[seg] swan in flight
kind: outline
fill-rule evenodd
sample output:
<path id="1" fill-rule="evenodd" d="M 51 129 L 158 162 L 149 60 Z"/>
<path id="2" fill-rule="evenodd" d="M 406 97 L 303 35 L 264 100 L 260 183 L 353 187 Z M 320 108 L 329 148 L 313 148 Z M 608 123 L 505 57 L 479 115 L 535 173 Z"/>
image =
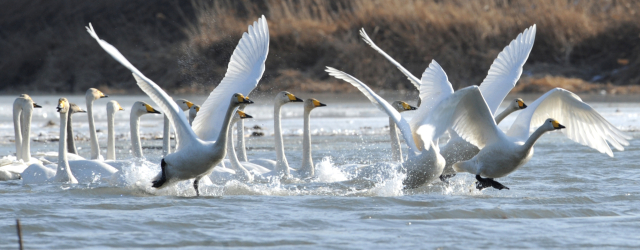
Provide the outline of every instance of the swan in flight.
<path id="1" fill-rule="evenodd" d="M 312 157 L 311 150 L 311 142 L 310 119 L 310 114 L 312 110 L 318 107 L 323 107 L 327 104 L 322 103 L 317 100 L 313 98 L 309 98 L 304 101 L 304 111 L 303 144 L 302 163 L 300 168 L 298 172 L 301 178 L 311 177 L 315 176 L 315 168 Z"/>
<path id="2" fill-rule="evenodd" d="M 160 112 L 155 109 L 147 103 L 140 101 L 136 101 L 133 105 L 131 109 L 130 116 L 130 129 L 131 133 L 132 153 L 135 158 L 142 158 L 143 156 L 142 148 L 140 139 L 139 130 L 140 116 L 147 114 L 160 114 Z"/>
<path id="3" fill-rule="evenodd" d="M 525 104 L 518 100 L 514 100 L 519 104 L 518 109 L 509 108 L 497 116 L 496 111 L 506 96 L 516 84 L 522 73 L 522 68 L 528 57 L 535 41 L 536 25 L 534 24 L 521 33 L 500 53 L 491 66 L 487 76 L 480 85 L 480 89 L 498 123 L 512 112 L 526 108 Z M 417 143 L 420 144 L 415 133 L 417 126 L 417 122 L 422 121 L 433 107 L 453 93 L 453 89 L 446 75 L 440 66 L 434 59 L 429 66 L 429 70 L 425 71 L 420 81 L 407 70 L 377 46 L 367 35 L 362 28 L 360 33 L 364 41 L 395 65 L 414 85 L 419 86 L 421 103 L 415 118 L 411 120 L 411 126 Z M 452 131 L 450 140 L 442 149 L 442 154 L 446 160 L 446 164 L 441 180 L 445 180 L 449 177 L 455 175 L 451 165 L 459 161 L 464 161 L 469 159 L 479 152 L 479 149 L 459 137 L 456 133 Z"/>
<path id="4" fill-rule="evenodd" d="M 426 140 L 422 136 L 422 143 L 431 146 L 419 149 L 414 141 L 410 125 L 400 114 L 394 107 L 374 92 L 366 85 L 354 77 L 348 74 L 333 68 L 327 67 L 326 71 L 333 77 L 344 80 L 350 83 L 357 88 L 377 107 L 388 114 L 397 125 L 409 148 L 409 154 L 408 158 L 402 165 L 406 173 L 406 177 L 403 181 L 404 188 L 414 188 L 426 183 L 432 182 L 438 179 L 445 165 L 445 159 L 440 155 L 438 146 L 433 144 L 433 139 Z"/>
<path id="5" fill-rule="evenodd" d="M 67 98 L 60 98 L 56 109 L 60 114 L 60 135 L 58 155 L 58 164 L 53 164 L 45 166 L 39 163 L 31 164 L 22 174 L 23 184 L 35 184 L 55 182 L 78 183 L 90 183 L 100 178 L 108 178 L 118 170 L 100 161 L 86 160 L 68 161 L 67 156 L 67 142 L 64 138 L 66 137 L 67 125 L 68 120 L 67 116 L 70 106 Z"/>
<path id="6" fill-rule="evenodd" d="M 266 19 L 263 15 L 258 21 L 248 28 L 248 32 L 244 34 L 231 57 L 228 69 L 222 81 L 211 93 L 202 106 L 202 113 L 196 117 L 191 128 L 178 105 L 157 85 L 145 76 L 137 69 L 114 47 L 98 37 L 90 23 L 87 30 L 103 49 L 124 66 L 132 71 L 138 85 L 160 108 L 169 118 L 180 139 L 176 152 L 167 155 L 161 162 L 161 173 L 152 183 L 154 188 L 162 188 L 183 180 L 194 179 L 193 185 L 197 195 L 199 195 L 198 186 L 199 180 L 210 173 L 213 168 L 225 157 L 226 137 L 231 117 L 238 105 L 245 103 L 254 103 L 245 97 L 256 87 L 264 72 L 269 43 L 269 32 Z"/>
<path id="7" fill-rule="evenodd" d="M 98 159 L 102 160 L 103 157 L 100 154 L 100 150 L 97 137 L 94 120 L 93 113 L 93 105 L 94 101 L 99 99 L 109 97 L 105 95 L 100 91 L 94 88 L 89 88 L 86 93 L 85 96 L 87 109 L 87 113 L 89 125 L 90 140 L 91 150 L 91 159 Z"/>
<path id="8" fill-rule="evenodd" d="M 389 128 L 391 145 L 392 157 L 393 161 L 402 162 L 403 160 L 402 152 L 400 144 L 400 139 L 398 136 L 397 126 L 391 117 L 389 117 Z M 403 112 L 418 109 L 414 107 L 403 101 L 395 101 L 391 104 L 399 114 Z"/>
<path id="9" fill-rule="evenodd" d="M 463 138 L 479 148 L 480 152 L 469 160 L 456 163 L 452 166 L 456 172 L 466 172 L 476 175 L 477 183 L 476 188 L 480 190 L 487 187 L 502 189 L 508 188 L 493 179 L 506 176 L 528 162 L 533 154 L 533 147 L 535 143 L 545 132 L 559 130 L 571 140 L 595 149 L 612 157 L 613 155 L 609 144 L 619 150 L 623 150 L 629 137 L 623 133 L 606 120 L 590 106 L 582 101 L 578 96 L 571 92 L 560 88 L 553 89 L 539 98 L 526 109 L 520 113 L 506 134 L 498 128 L 489 106 L 480 90 L 476 85 L 463 89 L 466 95 L 452 95 L 437 106 L 429 117 L 423 121 L 418 129 L 417 133 L 424 138 L 438 138 L 449 127 Z"/>
<path id="10" fill-rule="evenodd" d="M 76 145 L 75 144 L 75 138 L 73 133 L 72 122 L 72 115 L 78 113 L 86 113 L 86 111 L 81 108 L 77 105 L 73 103 L 70 103 L 70 107 L 68 112 L 66 113 L 68 114 L 67 121 L 68 119 L 67 126 L 67 138 L 66 136 L 67 142 L 68 152 L 79 156 Z"/>

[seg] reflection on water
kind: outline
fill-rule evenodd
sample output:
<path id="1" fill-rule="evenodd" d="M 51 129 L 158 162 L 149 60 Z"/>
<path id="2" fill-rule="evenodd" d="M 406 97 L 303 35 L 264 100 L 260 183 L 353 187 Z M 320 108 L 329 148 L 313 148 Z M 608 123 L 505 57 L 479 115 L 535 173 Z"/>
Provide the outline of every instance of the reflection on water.
<path id="1" fill-rule="evenodd" d="M 499 179 L 512 190 L 474 190 L 474 177 L 466 173 L 455 176 L 449 185 L 437 183 L 412 190 L 402 190 L 402 175 L 395 171 L 397 164 L 389 163 L 391 157 L 386 116 L 366 102 L 335 102 L 321 100 L 330 106 L 316 109 L 312 113 L 313 155 L 318 177 L 308 180 L 281 181 L 276 179 L 266 182 L 248 184 L 232 181 L 222 184 L 205 183 L 201 187 L 202 197 L 195 198 L 191 183 L 186 181 L 162 190 L 151 189 L 148 182 L 158 173 L 161 156 L 162 115 L 144 115 L 141 120 L 145 161 L 134 161 L 115 178 L 91 184 L 67 185 L 59 184 L 24 186 L 18 181 L 0 182 L 0 249 L 16 248 L 14 218 L 21 218 L 26 249 L 111 248 L 199 248 L 210 246 L 301 248 L 339 248 L 360 249 L 383 248 L 467 248 L 471 246 L 483 248 L 512 248 L 519 247 L 540 248 L 637 247 L 640 216 L 640 174 L 637 163 L 640 153 L 640 143 L 634 138 L 624 152 L 614 152 L 615 159 L 577 144 L 556 133 L 546 134 L 536 145 L 534 157 L 529 163 L 507 177 Z M 264 100 L 265 105 L 256 104 L 245 110 L 257 119 L 244 121 L 248 132 L 261 131 L 267 136 L 246 138 L 249 159 L 261 158 L 274 159 L 272 111 L 269 100 Z M 32 152 L 56 152 L 57 126 L 43 127 L 49 121 L 59 122 L 54 108 L 56 97 L 33 97 L 44 108 L 34 111 L 32 134 Z M 297 169 L 301 160 L 302 106 L 290 103 L 284 109 L 285 151 L 290 165 Z M 627 130 L 636 138 L 640 105 L 635 103 L 593 103 L 594 107 L 615 125 Z M 116 114 L 117 158 L 130 159 L 128 111 L 132 103 L 146 98 L 129 96 L 117 99 L 126 110 Z M 11 107 L 4 104 L 0 109 L 0 157 L 14 153 Z M 89 156 L 87 115 L 77 114 L 74 118 L 80 156 Z M 103 156 L 106 152 L 106 101 L 99 100 L 95 102 L 97 129 Z M 356 177 L 357 164 L 376 165 L 381 171 L 372 176 Z M 510 116 L 500 127 L 507 128 L 516 116 Z M 0 97 L 0 103 L 12 103 L 14 97 Z M 70 97 L 71 101 L 83 105 L 83 97 Z"/>

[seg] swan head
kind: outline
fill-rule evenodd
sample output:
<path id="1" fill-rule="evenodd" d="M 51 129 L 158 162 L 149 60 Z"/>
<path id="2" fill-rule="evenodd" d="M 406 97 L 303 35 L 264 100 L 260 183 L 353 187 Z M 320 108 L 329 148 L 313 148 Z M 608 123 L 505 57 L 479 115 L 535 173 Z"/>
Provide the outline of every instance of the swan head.
<path id="1" fill-rule="evenodd" d="M 73 103 L 69 103 L 70 108 L 69 109 L 69 113 L 73 114 L 78 113 L 86 113 L 86 111 L 84 110 L 79 106 Z"/>
<path id="2" fill-rule="evenodd" d="M 39 105 L 33 101 L 29 95 L 25 94 L 21 94 L 18 98 L 19 101 L 23 103 L 19 105 L 29 105 L 33 107 L 34 108 L 41 108 L 43 107 Z M 23 108 L 24 110 L 24 106 L 22 106 Z"/>
<path id="3" fill-rule="evenodd" d="M 254 117 L 250 115 L 245 113 L 246 112 L 240 111 L 238 109 L 237 114 L 240 119 L 241 119 L 253 118 Z"/>
<path id="4" fill-rule="evenodd" d="M 303 102 L 303 100 L 297 97 L 291 93 L 287 91 L 283 91 L 279 93 L 278 93 L 275 98 L 276 103 L 278 103 L 282 105 L 287 103 L 294 102 Z"/>
<path id="5" fill-rule="evenodd" d="M 395 111 L 401 112 L 413 110 L 416 110 L 417 108 L 413 106 L 412 106 L 407 103 L 403 101 L 394 101 L 392 104 L 392 106 L 397 110 Z"/>
<path id="6" fill-rule="evenodd" d="M 192 121 L 194 120 L 197 114 L 198 111 L 199 113 L 200 105 L 192 105 L 190 109 L 189 107 L 189 114 L 188 112 L 189 118 L 189 120 Z"/>
<path id="7" fill-rule="evenodd" d="M 107 113 L 110 114 L 114 114 L 118 111 L 124 111 L 124 110 L 118 102 L 114 100 L 112 100 L 107 103 Z"/>
<path id="8" fill-rule="evenodd" d="M 186 111 L 190 109 L 194 104 L 191 102 L 185 99 L 177 99 L 176 102 L 180 108 L 184 111 Z"/>
<path id="9" fill-rule="evenodd" d="M 89 100 L 93 101 L 101 98 L 105 98 L 109 96 L 105 95 L 104 94 L 104 93 L 97 89 L 93 88 L 89 88 L 86 93 L 86 99 Z"/>
<path id="10" fill-rule="evenodd" d="M 56 108 L 57 112 L 58 112 L 61 114 L 66 114 L 69 110 L 70 106 L 68 100 L 65 98 L 60 98 L 58 104 Z"/>
<path id="11" fill-rule="evenodd" d="M 554 119 L 553 119 L 550 118 L 546 120 L 542 126 L 545 130 L 550 131 L 562 129 L 566 128 L 566 127 L 562 125 L 557 121 Z"/>
<path id="12" fill-rule="evenodd" d="M 519 110 L 527 108 L 527 106 L 524 101 L 520 98 L 516 98 L 510 105 L 511 109 L 515 110 Z"/>
<path id="13" fill-rule="evenodd" d="M 305 110 L 311 110 L 318 107 L 322 107 L 327 106 L 326 104 L 319 102 L 317 99 L 311 98 L 304 100 L 304 106 Z"/>
<path id="14" fill-rule="evenodd" d="M 237 106 L 244 104 L 245 105 L 252 104 L 255 103 L 251 100 L 250 100 L 248 96 L 246 98 L 243 94 L 239 93 L 237 93 L 233 95 L 231 101 L 232 105 Z"/>
<path id="15" fill-rule="evenodd" d="M 158 111 L 148 104 L 144 102 L 140 101 L 138 101 L 134 103 L 131 109 L 132 114 L 139 116 L 146 114 L 160 114 L 162 113 Z"/>

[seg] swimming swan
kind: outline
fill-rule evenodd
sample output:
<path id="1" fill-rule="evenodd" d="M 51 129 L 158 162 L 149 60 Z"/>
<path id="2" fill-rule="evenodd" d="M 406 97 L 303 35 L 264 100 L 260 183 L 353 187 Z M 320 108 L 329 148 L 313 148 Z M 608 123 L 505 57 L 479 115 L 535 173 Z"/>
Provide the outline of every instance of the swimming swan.
<path id="1" fill-rule="evenodd" d="M 232 55 L 227 72 L 221 83 L 214 89 L 201 108 L 202 113 L 196 117 L 193 123 L 193 128 L 188 125 L 188 121 L 176 103 L 158 86 L 139 71 L 114 47 L 98 37 L 90 23 L 87 30 L 103 49 L 124 66 L 131 70 L 139 86 L 160 108 L 169 118 L 180 139 L 176 152 L 167 155 L 161 162 L 161 173 L 153 182 L 153 187 L 160 188 L 165 187 L 182 180 L 195 179 L 193 185 L 197 195 L 199 195 L 198 184 L 200 179 L 210 173 L 215 165 L 222 161 L 225 155 L 225 142 L 231 116 L 238 105 L 253 102 L 244 97 L 256 87 L 265 69 L 264 65 L 268 53 L 269 39 L 269 33 L 266 20 L 263 15 L 243 36 Z M 231 100 L 227 99 L 231 96 Z"/>
<path id="2" fill-rule="evenodd" d="M 90 183 L 100 179 L 97 178 L 105 177 L 108 178 L 118 170 L 100 161 L 86 160 L 68 161 L 67 156 L 67 141 L 63 139 L 59 139 L 58 164 L 53 164 L 45 166 L 37 163 L 29 166 L 22 174 L 23 184 L 34 184 L 56 182 L 79 183 Z M 70 105 L 66 98 L 60 98 L 58 103 L 57 110 L 60 114 L 60 138 L 65 138 L 67 127 L 67 115 Z"/>
<path id="3" fill-rule="evenodd" d="M 115 125 L 115 113 L 118 111 L 124 111 L 124 110 L 117 101 L 113 100 L 107 103 L 107 120 L 108 124 L 107 147 L 107 156 L 106 160 L 116 160 L 115 145 L 115 133 L 114 129 Z"/>
<path id="4" fill-rule="evenodd" d="M 317 100 L 313 98 L 309 98 L 304 101 L 304 113 L 303 142 L 302 163 L 300 168 L 298 171 L 300 178 L 304 178 L 311 177 L 315 176 L 315 166 L 312 159 L 311 148 L 311 142 L 310 119 L 310 112 L 314 109 L 318 107 L 323 107 L 327 104 L 322 103 Z"/>
<path id="5" fill-rule="evenodd" d="M 70 103 L 70 106 L 67 118 L 68 121 L 67 126 L 67 144 L 68 152 L 72 154 L 79 155 L 75 144 L 75 138 L 73 133 L 72 122 L 72 115 L 78 113 L 86 113 L 86 111 L 81 109 L 79 106 L 73 103 Z"/>
<path id="6" fill-rule="evenodd" d="M 528 162 L 533 154 L 533 147 L 535 143 L 545 132 L 563 129 L 562 133 L 572 140 L 595 149 L 602 153 L 613 155 L 607 142 L 619 150 L 624 150 L 623 145 L 628 145 L 628 137 L 616 128 L 576 95 L 566 90 L 557 88 L 548 92 L 534 102 L 526 109 L 519 114 L 514 123 L 506 134 L 497 127 L 489 106 L 485 101 L 481 92 L 477 86 L 473 86 L 460 90 L 469 94 L 463 95 L 453 95 L 442 103 L 422 124 L 416 132 L 424 138 L 437 138 L 449 127 L 470 143 L 480 148 L 480 152 L 469 160 L 456 163 L 452 166 L 456 172 L 468 172 L 476 175 L 477 183 L 476 188 L 480 190 L 487 187 L 502 189 L 509 188 L 492 179 L 506 176 Z M 530 131 L 537 126 L 536 130 L 530 135 Z M 567 125 L 566 129 L 560 122 Z"/>
<path id="7" fill-rule="evenodd" d="M 31 157 L 30 150 L 30 132 L 32 113 L 34 108 L 41 108 L 41 106 L 37 104 L 26 94 L 22 94 L 14 101 L 13 108 L 13 117 L 16 152 L 16 159 L 15 161 L 10 158 L 2 163 L 0 167 L 0 181 L 20 179 L 20 175 L 31 163 L 40 163 L 40 161 Z"/>
<path id="8" fill-rule="evenodd" d="M 136 101 L 133 105 L 131 109 L 130 116 L 130 126 L 132 149 L 133 157 L 138 158 L 142 158 L 143 156 L 142 148 L 140 139 L 139 130 L 140 116 L 147 114 L 160 114 L 160 112 L 155 109 L 147 103 L 140 101 Z"/>
<path id="9" fill-rule="evenodd" d="M 409 155 L 407 160 L 402 165 L 405 172 L 406 170 L 406 177 L 403 181 L 404 188 L 414 188 L 426 183 L 432 182 L 438 179 L 445 165 L 445 159 L 440 155 L 438 146 L 433 144 L 433 139 L 429 140 L 422 138 L 422 143 L 430 146 L 419 150 L 414 140 L 409 123 L 404 119 L 396 109 L 382 98 L 376 94 L 366 85 L 354 77 L 343 72 L 327 66 L 326 71 L 332 76 L 347 81 L 357 88 L 377 107 L 386 113 L 395 122 L 402 134 L 409 149 Z"/>
<path id="10" fill-rule="evenodd" d="M 100 154 L 100 150 L 97 138 L 93 114 L 93 102 L 99 99 L 109 97 L 105 95 L 100 91 L 94 88 L 89 88 L 86 93 L 85 96 L 89 126 L 90 139 L 91 151 L 91 159 L 98 159 L 102 160 L 102 156 Z"/>
<path id="11" fill-rule="evenodd" d="M 391 117 L 389 117 L 389 128 L 391 145 L 392 159 L 397 162 L 402 162 L 404 158 L 403 159 L 400 143 L 400 139 L 398 136 L 397 126 Z M 391 105 L 400 113 L 411 110 L 416 110 L 417 108 L 412 106 L 407 103 L 403 101 L 394 101 Z"/>
<path id="12" fill-rule="evenodd" d="M 242 162 L 238 160 L 237 155 L 234 148 L 233 138 L 233 133 L 229 132 L 227 135 L 227 156 L 233 169 L 235 173 L 231 176 L 227 177 L 227 179 L 233 179 L 238 180 L 244 182 L 253 182 L 256 176 L 260 177 L 264 174 L 270 172 L 270 170 L 259 165 L 248 162 Z M 243 119 L 251 118 L 253 117 L 239 110 L 232 116 L 231 124 L 237 123 L 237 121 Z M 211 176 L 210 174 L 210 179 L 215 180 L 214 173 L 213 172 Z"/>

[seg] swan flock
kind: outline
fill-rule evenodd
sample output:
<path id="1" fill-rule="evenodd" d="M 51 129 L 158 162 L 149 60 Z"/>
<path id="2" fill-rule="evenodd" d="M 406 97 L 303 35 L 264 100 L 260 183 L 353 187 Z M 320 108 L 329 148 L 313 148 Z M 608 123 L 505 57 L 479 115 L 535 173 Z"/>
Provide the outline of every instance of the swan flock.
<path id="1" fill-rule="evenodd" d="M 415 107 L 402 100 L 390 102 L 381 97 L 365 83 L 333 66 L 327 66 L 326 72 L 331 76 L 349 83 L 357 89 L 376 107 L 389 116 L 390 150 L 383 152 L 390 155 L 393 162 L 399 164 L 398 171 L 404 174 L 403 187 L 409 189 L 435 183 L 448 184 L 449 179 L 457 174 L 468 173 L 475 176 L 475 189 L 493 188 L 501 190 L 510 188 L 494 179 L 505 177 L 527 163 L 533 156 L 535 143 L 546 132 L 559 131 L 573 141 L 613 157 L 612 147 L 621 151 L 628 145 L 629 136 L 623 133 L 572 92 L 557 87 L 527 105 L 521 98 L 506 100 L 507 108 L 498 113 L 498 108 L 519 80 L 535 41 L 536 25 L 532 25 L 521 33 L 502 50 L 491 66 L 486 77 L 481 83 L 454 91 L 443 68 L 433 59 L 420 77 L 415 76 L 373 42 L 363 28 L 360 32 L 363 41 L 399 69 L 419 92 Z M 144 184 L 156 189 L 162 189 L 183 181 L 190 181 L 197 196 L 201 181 L 218 182 L 223 179 L 232 179 L 243 182 L 261 182 L 275 178 L 286 181 L 314 181 L 316 172 L 311 150 L 310 114 L 312 109 L 328 106 L 313 98 L 304 100 L 287 91 L 279 92 L 274 99 L 274 138 L 275 156 L 271 158 L 250 159 L 247 155 L 244 138 L 244 120 L 253 117 L 245 112 L 255 102 L 248 97 L 257 86 L 264 73 L 270 42 L 267 20 L 263 15 L 243 34 L 231 56 L 225 76 L 201 105 L 182 99 L 174 99 L 152 80 L 147 77 L 132 64 L 113 46 L 98 36 L 91 23 L 85 28 L 105 52 L 130 71 L 138 87 L 149 96 L 157 108 L 147 103 L 137 101 L 130 109 L 131 151 L 134 159 L 144 159 L 140 139 L 140 120 L 146 114 L 163 114 L 164 120 L 162 160 L 152 163 L 159 166 L 159 173 Z M 94 103 L 110 96 L 93 87 L 86 92 L 86 110 L 60 97 L 56 110 L 60 116 L 60 136 L 57 159 L 38 158 L 31 156 L 29 138 L 33 108 L 44 108 L 26 94 L 19 96 L 12 105 L 15 133 L 16 161 L 0 166 L 0 180 L 22 179 L 24 185 L 55 182 L 72 183 L 84 183 L 113 178 L 130 165 L 130 160 L 116 160 L 114 118 L 116 112 L 126 112 L 115 99 L 106 103 L 108 127 L 106 159 L 101 155 L 94 120 Z M 304 113 L 302 161 L 289 164 L 285 154 L 281 123 L 281 107 L 286 104 L 292 106 L 302 102 Z M 72 114 L 85 113 L 88 118 L 91 152 L 87 159 L 79 155 L 75 145 L 72 127 Z M 508 131 L 501 130 L 497 125 L 513 112 L 518 113 Z M 171 129 L 175 132 L 175 148 L 171 147 Z M 402 112 L 412 112 L 412 118 L 407 120 Z M 237 141 L 233 139 L 233 126 L 236 125 Z M 376 166 L 364 166 L 357 169 L 374 168 Z"/>

